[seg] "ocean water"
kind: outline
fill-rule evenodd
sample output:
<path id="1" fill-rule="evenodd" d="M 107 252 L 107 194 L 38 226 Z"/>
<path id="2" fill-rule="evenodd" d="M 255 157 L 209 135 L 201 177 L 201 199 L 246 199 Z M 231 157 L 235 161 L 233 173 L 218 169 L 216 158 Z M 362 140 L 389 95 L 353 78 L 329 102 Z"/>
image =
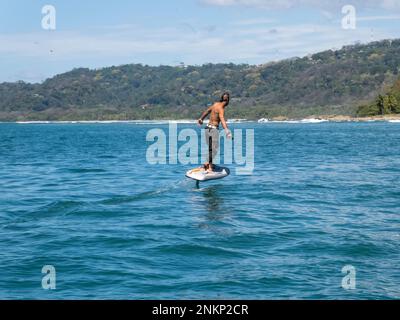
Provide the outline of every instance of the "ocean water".
<path id="1" fill-rule="evenodd" d="M 199 188 L 184 176 L 190 165 L 149 165 L 145 158 L 148 145 L 145 139 L 148 130 L 155 127 L 167 130 L 167 125 L 147 123 L 109 123 L 105 124 L 0 124 L 0 299 L 400 299 L 400 125 L 395 123 L 236 123 L 232 128 L 255 129 L 255 169 L 253 175 L 240 176 L 234 173 L 225 179 L 201 184 Z M 56 290 L 42 289 L 42 268 L 50 264 L 56 269 Z M 342 268 L 349 265 L 354 267 L 356 289 L 346 291 L 342 286 Z M 191 124 L 179 124 L 179 129 L 192 128 Z"/>

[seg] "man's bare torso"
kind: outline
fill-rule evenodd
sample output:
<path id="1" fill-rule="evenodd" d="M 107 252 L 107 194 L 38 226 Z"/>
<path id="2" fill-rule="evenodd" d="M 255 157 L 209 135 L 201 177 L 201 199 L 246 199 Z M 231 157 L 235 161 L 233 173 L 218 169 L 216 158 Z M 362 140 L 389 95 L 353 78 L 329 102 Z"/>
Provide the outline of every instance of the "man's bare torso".
<path id="1" fill-rule="evenodd" d="M 218 103 L 220 102 L 216 103 L 211 107 L 209 122 L 210 125 L 216 126 L 218 127 L 221 121 L 220 116 L 222 110 L 223 113 L 223 103 Z"/>

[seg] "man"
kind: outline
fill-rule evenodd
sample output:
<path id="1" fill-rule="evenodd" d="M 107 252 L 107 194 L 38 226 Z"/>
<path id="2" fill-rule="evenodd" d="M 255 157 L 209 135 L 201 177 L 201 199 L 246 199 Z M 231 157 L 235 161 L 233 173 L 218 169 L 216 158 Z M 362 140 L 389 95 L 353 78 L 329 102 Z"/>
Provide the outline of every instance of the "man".
<path id="1" fill-rule="evenodd" d="M 205 132 L 206 141 L 209 146 L 209 161 L 204 164 L 204 168 L 208 173 L 213 172 L 213 166 L 212 162 L 214 158 L 218 151 L 219 145 L 219 124 L 221 123 L 224 130 L 228 139 L 232 138 L 231 132 L 228 128 L 225 118 L 225 108 L 229 105 L 230 99 L 229 93 L 224 93 L 221 98 L 220 101 L 215 103 L 205 111 L 203 113 L 198 121 L 198 125 L 202 125 L 205 118 L 210 115 L 209 123 L 206 127 Z"/>

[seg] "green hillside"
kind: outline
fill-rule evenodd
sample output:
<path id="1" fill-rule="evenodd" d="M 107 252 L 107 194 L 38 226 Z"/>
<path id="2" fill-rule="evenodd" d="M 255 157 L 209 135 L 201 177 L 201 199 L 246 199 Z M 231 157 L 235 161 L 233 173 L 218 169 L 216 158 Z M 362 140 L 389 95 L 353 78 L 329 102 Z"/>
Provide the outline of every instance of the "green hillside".
<path id="1" fill-rule="evenodd" d="M 56 76 L 39 84 L 30 84 L 22 82 L 0 84 L 0 121 L 23 120 L 75 120 L 187 118 L 195 118 L 203 107 L 218 98 L 222 91 L 229 90 L 233 98 L 228 117 L 255 118 L 270 116 L 304 116 L 314 114 L 356 114 L 358 105 L 368 103 L 398 78 L 400 67 L 400 40 L 386 40 L 363 45 L 348 46 L 336 51 L 331 50 L 300 58 L 296 58 L 258 66 L 227 64 L 208 64 L 200 66 L 177 67 L 165 66 L 154 67 L 137 64 L 110 67 L 96 70 L 78 69 Z"/>

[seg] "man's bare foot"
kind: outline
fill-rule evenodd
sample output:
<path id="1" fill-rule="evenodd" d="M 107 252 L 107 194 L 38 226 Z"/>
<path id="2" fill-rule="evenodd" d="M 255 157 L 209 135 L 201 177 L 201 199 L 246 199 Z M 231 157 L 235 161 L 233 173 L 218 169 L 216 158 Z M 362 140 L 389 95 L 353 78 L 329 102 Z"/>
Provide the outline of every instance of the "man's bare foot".
<path id="1" fill-rule="evenodd" d="M 214 170 L 214 165 L 211 164 L 211 166 L 209 163 L 208 168 L 207 170 L 206 168 L 206 172 L 209 173 L 213 173 L 214 172 L 213 168 Z"/>

